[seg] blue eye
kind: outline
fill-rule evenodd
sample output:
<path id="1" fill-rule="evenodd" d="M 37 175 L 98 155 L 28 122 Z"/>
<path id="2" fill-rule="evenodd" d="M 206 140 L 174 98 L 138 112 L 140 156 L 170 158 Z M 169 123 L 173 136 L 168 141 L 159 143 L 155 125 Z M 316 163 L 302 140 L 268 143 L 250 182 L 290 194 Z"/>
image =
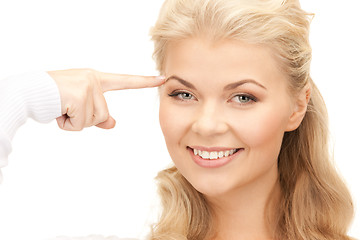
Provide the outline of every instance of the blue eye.
<path id="1" fill-rule="evenodd" d="M 167 94 L 171 97 L 179 98 L 181 100 L 190 100 L 194 99 L 194 96 L 191 94 L 187 92 L 174 92 L 170 94 Z"/>
<path id="2" fill-rule="evenodd" d="M 253 96 L 245 94 L 240 94 L 235 96 L 231 99 L 234 101 L 241 104 L 249 104 L 253 102 L 255 102 L 258 100 Z"/>

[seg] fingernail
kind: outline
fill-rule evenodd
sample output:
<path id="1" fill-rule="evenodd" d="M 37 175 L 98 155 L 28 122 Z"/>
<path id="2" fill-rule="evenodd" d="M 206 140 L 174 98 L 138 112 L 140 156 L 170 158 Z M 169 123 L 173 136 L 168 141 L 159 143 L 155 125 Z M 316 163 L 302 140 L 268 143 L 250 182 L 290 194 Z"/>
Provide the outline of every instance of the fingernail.
<path id="1" fill-rule="evenodd" d="M 165 80 L 167 78 L 164 76 L 157 76 L 156 79 L 159 80 Z"/>

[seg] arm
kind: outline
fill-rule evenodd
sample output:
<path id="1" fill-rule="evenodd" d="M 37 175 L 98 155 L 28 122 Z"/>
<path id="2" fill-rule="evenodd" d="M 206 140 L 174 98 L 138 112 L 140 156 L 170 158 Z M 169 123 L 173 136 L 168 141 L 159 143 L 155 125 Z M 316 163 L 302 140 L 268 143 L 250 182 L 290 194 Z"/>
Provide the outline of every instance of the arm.
<path id="1" fill-rule="evenodd" d="M 2 181 L 1 168 L 7 165 L 7 158 L 11 151 L 11 141 L 19 127 L 25 123 L 27 118 L 30 117 L 39 122 L 46 123 L 60 116 L 61 116 L 61 102 L 59 90 L 54 80 L 45 72 L 34 72 L 14 76 L 3 79 L 0 80 L 0 182 Z"/>
<path id="2" fill-rule="evenodd" d="M 11 141 L 17 129 L 30 117 L 39 122 L 46 123 L 56 118 L 58 124 L 61 129 L 75 131 L 95 125 L 101 128 L 109 129 L 115 126 L 115 120 L 110 116 L 103 93 L 107 91 L 151 87 L 155 87 L 161 85 L 166 80 L 162 77 L 148 77 L 107 73 L 100 72 L 89 69 L 72 69 L 56 71 L 31 73 L 10 77 L 6 79 L 0 80 L 0 184 L 2 179 L 1 174 L 1 168 L 7 165 L 7 158 L 11 151 Z"/>

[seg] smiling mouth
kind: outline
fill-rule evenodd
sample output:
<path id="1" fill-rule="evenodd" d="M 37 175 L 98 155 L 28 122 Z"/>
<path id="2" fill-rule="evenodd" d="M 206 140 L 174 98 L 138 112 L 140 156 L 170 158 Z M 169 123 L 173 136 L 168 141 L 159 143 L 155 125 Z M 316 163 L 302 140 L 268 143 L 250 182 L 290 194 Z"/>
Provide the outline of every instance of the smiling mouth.
<path id="1" fill-rule="evenodd" d="M 192 150 L 195 156 L 198 156 L 206 160 L 214 160 L 230 156 L 242 149 L 243 148 L 238 148 L 221 151 L 206 151 L 188 147 L 188 148 Z"/>

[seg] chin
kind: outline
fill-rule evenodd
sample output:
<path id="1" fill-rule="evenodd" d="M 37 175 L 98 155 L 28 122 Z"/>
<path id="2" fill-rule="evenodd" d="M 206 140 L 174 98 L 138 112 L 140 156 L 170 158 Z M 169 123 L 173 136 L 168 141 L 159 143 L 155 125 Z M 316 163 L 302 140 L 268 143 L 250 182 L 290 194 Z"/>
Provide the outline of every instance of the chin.
<path id="1" fill-rule="evenodd" d="M 214 181 L 210 181 L 212 180 L 208 178 L 196 179 L 191 179 L 185 177 L 194 188 L 195 189 L 202 194 L 207 197 L 216 197 L 223 196 L 227 193 L 231 192 L 232 189 L 236 189 L 234 185 L 226 181 L 218 181 L 220 180 Z"/>

